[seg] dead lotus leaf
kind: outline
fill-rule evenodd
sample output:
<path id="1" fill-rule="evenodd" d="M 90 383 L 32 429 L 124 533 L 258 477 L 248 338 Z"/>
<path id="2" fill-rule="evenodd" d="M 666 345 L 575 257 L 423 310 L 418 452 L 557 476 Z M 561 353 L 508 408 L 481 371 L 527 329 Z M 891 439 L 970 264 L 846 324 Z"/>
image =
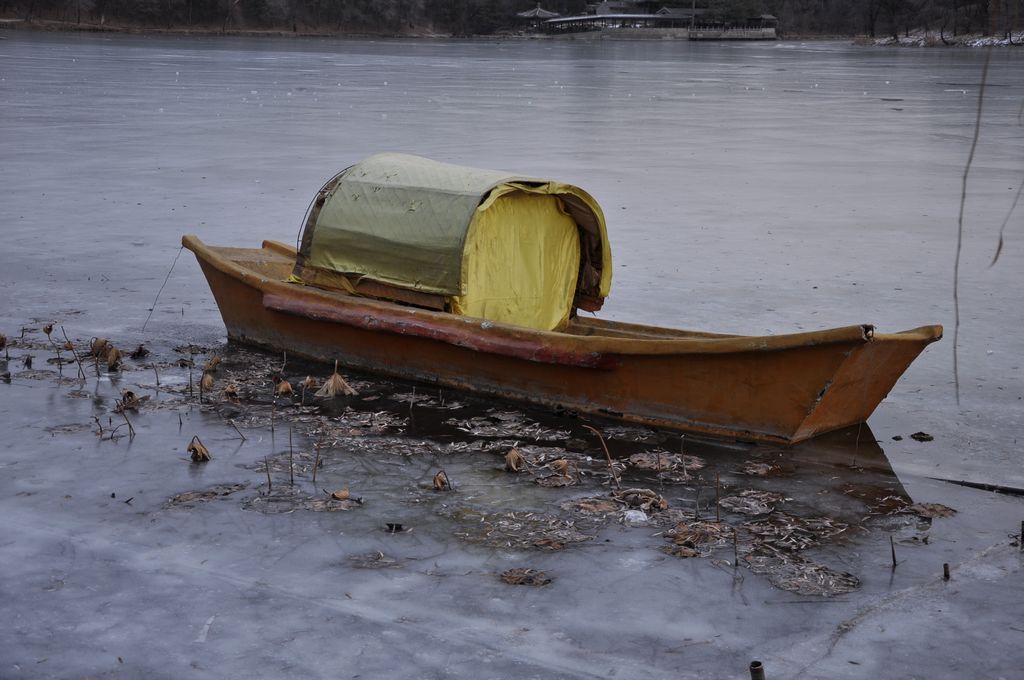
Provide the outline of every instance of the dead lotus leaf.
<path id="1" fill-rule="evenodd" d="M 525 458 L 518 448 L 512 447 L 505 456 L 505 467 L 506 471 L 516 473 L 522 472 L 527 469 L 527 464 Z"/>
<path id="2" fill-rule="evenodd" d="M 800 551 L 819 544 L 823 541 L 845 532 L 849 525 L 827 517 L 799 517 L 778 511 L 768 518 L 743 523 L 743 528 L 755 537 L 763 545 L 768 545 L 774 548 L 791 551 Z"/>
<path id="3" fill-rule="evenodd" d="M 620 502 L 631 508 L 641 509 L 645 511 L 664 510 L 669 507 L 667 500 L 653 491 L 648 489 L 638 488 L 632 488 L 619 491 L 613 492 L 613 497 Z"/>
<path id="4" fill-rule="evenodd" d="M 782 494 L 766 491 L 750 489 L 741 492 L 737 495 L 722 498 L 719 505 L 725 510 L 739 514 L 756 516 L 769 513 L 773 511 L 776 504 L 786 500 Z"/>
<path id="5" fill-rule="evenodd" d="M 664 550 L 665 553 L 680 558 L 692 558 L 701 556 L 700 552 L 694 548 L 683 545 L 675 545 L 666 547 Z"/>
<path id="6" fill-rule="evenodd" d="M 514 568 L 506 571 L 501 574 L 499 579 L 508 584 L 515 585 L 542 586 L 550 583 L 554 580 L 542 571 L 528 568 Z"/>
<path id="7" fill-rule="evenodd" d="M 363 502 L 363 498 L 347 498 L 340 500 L 336 498 L 332 494 L 325 497 L 307 498 L 296 503 L 295 510 L 300 508 L 316 512 L 345 512 L 360 507 Z"/>
<path id="8" fill-rule="evenodd" d="M 321 388 L 315 394 L 316 397 L 331 399 L 339 395 L 346 396 L 356 395 L 357 391 L 349 385 L 337 371 L 338 363 L 336 360 L 334 372 Z"/>
<path id="9" fill-rule="evenodd" d="M 311 390 L 316 387 L 316 379 L 308 375 L 301 383 L 304 391 Z"/>
<path id="10" fill-rule="evenodd" d="M 657 478 L 659 483 L 668 484 L 688 484 L 697 477 L 689 471 L 681 468 L 673 469 L 663 470 L 657 473 Z"/>
<path id="11" fill-rule="evenodd" d="M 537 477 L 535 480 L 538 485 L 548 488 L 558 488 L 576 485 L 578 483 L 576 479 L 570 475 L 556 474 L 543 477 Z"/>
<path id="12" fill-rule="evenodd" d="M 236 384 L 232 383 L 225 387 L 224 394 L 227 399 L 234 401 L 238 401 L 238 388 Z"/>
<path id="13" fill-rule="evenodd" d="M 912 513 L 924 518 L 947 518 L 956 515 L 958 511 L 954 509 L 944 505 L 936 503 L 916 503 L 906 508 L 907 512 Z"/>
<path id="14" fill-rule="evenodd" d="M 63 349 L 68 351 L 72 351 L 74 350 L 74 346 L 73 344 L 70 340 L 66 340 L 62 347 L 63 347 Z M 2 348 L 2 345 L 0 345 L 0 348 Z"/>
<path id="15" fill-rule="evenodd" d="M 218 365 L 221 361 L 221 358 L 218 356 L 212 356 L 206 363 L 204 368 L 204 372 L 212 373 L 216 371 Z"/>
<path id="16" fill-rule="evenodd" d="M 447 475 L 443 470 L 439 470 L 433 478 L 433 488 L 440 491 L 447 490 L 451 490 L 450 482 Z"/>
<path id="17" fill-rule="evenodd" d="M 6 348 L 7 342 L 7 338 L 4 334 L 0 334 L 0 349 L 2 349 Z"/>
<path id="18" fill-rule="evenodd" d="M 728 541 L 732 537 L 734 530 L 727 525 L 712 521 L 692 520 L 679 522 L 667 535 L 675 545 L 687 549 L 679 551 L 673 551 L 672 554 L 681 557 L 691 557 L 709 553 L 712 549 L 726 545 Z"/>
<path id="19" fill-rule="evenodd" d="M 565 459 L 558 459 L 549 463 L 548 467 L 558 474 L 565 476 L 569 476 L 570 472 L 570 467 L 569 462 Z"/>
<path id="20" fill-rule="evenodd" d="M 214 378 L 210 372 L 204 371 L 201 379 L 200 384 L 201 389 L 205 392 L 210 392 L 214 387 Z"/>
<path id="21" fill-rule="evenodd" d="M 90 340 L 90 351 L 92 355 L 97 358 L 105 357 L 108 352 L 108 339 L 95 337 Z"/>
<path id="22" fill-rule="evenodd" d="M 777 588 L 802 595 L 829 597 L 855 591 L 860 587 L 860 580 L 851 574 L 835 570 L 797 555 L 760 554 L 742 556 L 741 561 L 754 573 L 767 576 L 770 583 Z"/>
<path id="23" fill-rule="evenodd" d="M 331 498 L 338 501 L 346 500 L 350 498 L 350 491 L 346 488 L 344 489 L 338 490 L 331 493 Z"/>
<path id="24" fill-rule="evenodd" d="M 108 371 L 114 371 L 120 368 L 122 360 L 121 352 L 115 347 L 109 346 L 106 356 L 106 360 Z"/>
<path id="25" fill-rule="evenodd" d="M 750 476 L 767 477 L 779 467 L 766 463 L 752 461 L 746 461 L 735 471 L 739 474 Z"/>
<path id="26" fill-rule="evenodd" d="M 211 460 L 210 454 L 207 448 L 202 443 L 197 436 L 194 436 L 188 445 L 187 450 L 191 457 L 192 461 L 198 463 L 207 462 Z"/>
<path id="27" fill-rule="evenodd" d="M 933 441 L 934 437 L 930 434 L 922 431 L 917 431 L 909 436 L 916 441 L 921 442 L 926 442 Z"/>
<path id="28" fill-rule="evenodd" d="M 49 338 L 53 331 L 53 324 L 47 324 L 42 327 L 42 329 L 45 335 Z"/>
<path id="29" fill-rule="evenodd" d="M 275 397 L 282 397 L 291 396 L 293 393 L 293 389 L 291 384 L 286 380 L 281 379 L 277 384 L 275 390 Z"/>
<path id="30" fill-rule="evenodd" d="M 166 507 L 170 507 L 184 505 L 192 505 L 196 503 L 205 502 L 232 494 L 248 487 L 244 482 L 239 484 L 223 484 L 215 486 L 205 490 L 185 492 L 175 495 L 166 503 Z"/>
<path id="31" fill-rule="evenodd" d="M 397 559 L 386 556 L 383 552 L 377 551 L 359 555 L 355 555 L 349 558 L 349 561 L 354 567 L 368 569 L 395 568 L 402 566 Z"/>
<path id="32" fill-rule="evenodd" d="M 680 463 L 680 456 L 677 454 L 671 454 L 666 452 L 650 451 L 644 451 L 630 456 L 627 460 L 632 467 L 642 470 L 666 470 Z"/>
<path id="33" fill-rule="evenodd" d="M 140 360 L 146 357 L 151 352 L 141 344 L 129 355 L 134 360 Z"/>
<path id="34" fill-rule="evenodd" d="M 133 391 L 126 389 L 122 391 L 122 398 L 116 404 L 115 411 L 120 412 L 127 410 L 137 411 L 141 403 L 149 399 L 149 395 L 140 396 L 135 394 Z"/>
<path id="35" fill-rule="evenodd" d="M 592 536 L 582 533 L 573 520 L 567 520 L 554 515 L 524 512 L 478 513 L 468 508 L 460 508 L 455 511 L 455 516 L 466 524 L 455 531 L 455 535 L 461 540 L 501 549 L 532 549 L 561 550 L 572 544 L 592 540 Z"/>
<path id="36" fill-rule="evenodd" d="M 610 514 L 618 511 L 620 507 L 617 503 L 609 499 L 597 497 L 590 497 L 568 502 L 562 505 L 563 509 L 572 510 L 579 512 L 591 514 Z"/>

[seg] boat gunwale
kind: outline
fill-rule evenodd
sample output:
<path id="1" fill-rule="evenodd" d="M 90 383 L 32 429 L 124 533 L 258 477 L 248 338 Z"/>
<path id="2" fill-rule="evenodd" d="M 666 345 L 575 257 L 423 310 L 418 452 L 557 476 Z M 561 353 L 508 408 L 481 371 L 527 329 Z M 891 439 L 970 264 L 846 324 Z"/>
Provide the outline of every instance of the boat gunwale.
<path id="1" fill-rule="evenodd" d="M 894 333 L 877 334 L 869 323 L 822 330 L 769 336 L 750 336 L 736 335 L 665 338 L 578 335 L 564 332 L 536 330 L 472 317 L 465 317 L 437 311 L 402 306 L 391 302 L 353 296 L 307 287 L 267 277 L 232 260 L 194 235 L 182 236 L 182 245 L 222 272 L 259 290 L 275 304 L 273 310 L 303 316 L 300 307 L 312 304 L 324 321 L 377 328 L 383 332 L 398 332 L 456 344 L 453 340 L 465 338 L 467 330 L 520 343 L 524 342 L 557 346 L 558 350 L 591 355 L 652 355 L 719 354 L 782 351 L 829 344 L 880 342 L 932 342 L 942 338 L 942 326 L 930 325 Z M 281 243 L 265 240 L 262 249 L 283 257 L 294 257 L 294 250 Z M 331 315 L 325 311 L 341 305 L 357 308 L 357 313 Z M 675 329 L 624 323 L 642 333 L 644 328 L 663 331 Z M 295 303 L 293 310 L 283 309 L 282 300 L 303 300 L 313 302 Z M 404 327 L 402 331 L 393 330 L 398 326 Z"/>

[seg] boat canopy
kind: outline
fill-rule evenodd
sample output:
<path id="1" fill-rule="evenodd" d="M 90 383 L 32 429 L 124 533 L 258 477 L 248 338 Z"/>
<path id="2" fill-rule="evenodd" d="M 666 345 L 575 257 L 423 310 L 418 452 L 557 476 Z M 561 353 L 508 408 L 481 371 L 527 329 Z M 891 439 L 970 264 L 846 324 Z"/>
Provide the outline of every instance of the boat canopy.
<path id="1" fill-rule="evenodd" d="M 306 221 L 291 281 L 431 306 L 430 299 L 453 313 L 546 330 L 563 328 L 577 308 L 596 312 L 611 289 L 611 256 L 603 213 L 595 200 L 582 189 L 563 183 L 441 163 L 411 155 L 388 153 L 371 156 L 339 173 L 318 193 Z"/>

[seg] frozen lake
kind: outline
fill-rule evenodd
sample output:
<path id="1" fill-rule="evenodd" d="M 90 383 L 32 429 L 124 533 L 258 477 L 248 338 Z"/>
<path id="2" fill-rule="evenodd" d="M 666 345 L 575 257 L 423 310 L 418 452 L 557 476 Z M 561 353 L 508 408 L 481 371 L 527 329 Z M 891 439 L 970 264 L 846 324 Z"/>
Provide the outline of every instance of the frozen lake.
<path id="1" fill-rule="evenodd" d="M 991 604 L 1022 601 L 1019 555 L 1009 541 L 1024 515 L 1020 499 L 937 482 L 951 479 L 1024 488 L 1018 440 L 1024 416 L 1021 211 L 1011 216 L 1001 260 L 990 269 L 999 230 L 1024 175 L 1024 53 L 994 50 L 966 208 L 960 295 L 960 402 L 953 391 L 953 271 L 961 180 L 973 133 L 984 51 L 858 48 L 838 43 L 691 44 L 683 42 L 483 42 L 200 39 L 3 32 L 0 45 L 0 334 L 24 339 L 36 358 L 35 371 L 23 367 L 24 347 L 10 349 L 11 384 L 0 383 L 0 420 L 9 424 L 9 444 L 0 456 L 5 574 L 0 583 L 10 633 L 0 641 L 0 677 L 338 677 L 743 677 L 749 659 L 764 659 L 770 677 L 1012 676 L 1022 663 L 1020 623 Z M 935 519 L 928 542 L 919 526 L 866 530 L 817 556 L 862 581 L 855 593 L 825 600 L 792 595 L 750 572 L 742 582 L 711 560 L 669 558 L 643 541 L 659 529 L 606 526 L 586 548 L 535 556 L 454 542 L 433 498 L 427 520 L 411 510 L 404 486 L 429 480 L 431 457 L 399 472 L 378 449 L 331 469 L 338 485 L 358 482 L 393 516 L 418 526 L 409 536 L 380 536 L 380 512 L 259 514 L 226 499 L 187 511 L 163 506 L 175 493 L 243 482 L 250 497 L 265 479 L 252 467 L 288 445 L 257 421 L 241 445 L 216 414 L 183 402 L 139 418 L 135 440 L 100 440 L 91 429 L 94 415 L 104 421 L 120 388 L 152 380 L 138 365 L 120 380 L 58 381 L 39 327 L 54 320 L 76 339 L 105 336 L 128 348 L 144 341 L 169 368 L 188 342 L 220 351 L 225 331 L 192 254 L 178 259 L 145 332 L 139 331 L 188 231 L 213 244 L 256 245 L 265 238 L 294 242 L 307 203 L 327 177 L 368 155 L 385 150 L 563 180 L 585 188 L 605 207 L 614 255 L 613 292 L 602 314 L 616 319 L 724 332 L 765 334 L 871 322 L 883 332 L 941 322 L 948 333 L 916 362 L 870 420 L 890 481 L 913 501 L 940 502 L 961 510 L 955 518 Z M 536 491 L 494 486 L 492 458 L 480 469 L 467 456 L 443 466 L 478 485 L 477 503 L 544 506 Z M 489 573 L 524 564 L 555 572 L 556 582 L 536 590 L 497 583 Z M 179 458 L 194 431 L 230 450 L 199 470 Z M 838 493 L 840 472 L 799 469 L 803 495 Z M 379 550 L 399 559 L 396 569 L 355 570 L 347 559 Z M 726 475 L 750 452 L 709 448 L 705 455 Z M 415 449 L 436 436 L 410 424 L 393 435 Z M 888 536 L 894 534 L 904 563 L 890 572 Z M 934 580 L 944 561 L 954 564 L 954 581 Z M 857 512 L 826 502 L 815 511 L 849 515 Z M 926 444 L 908 438 L 916 430 L 935 436 Z"/>

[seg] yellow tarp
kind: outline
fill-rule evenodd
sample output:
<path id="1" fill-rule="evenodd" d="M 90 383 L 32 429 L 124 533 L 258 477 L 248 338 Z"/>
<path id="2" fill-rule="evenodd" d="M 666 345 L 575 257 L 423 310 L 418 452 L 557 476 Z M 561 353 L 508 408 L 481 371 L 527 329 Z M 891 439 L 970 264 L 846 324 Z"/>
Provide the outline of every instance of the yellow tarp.
<path id="1" fill-rule="evenodd" d="M 330 180 L 315 197 L 304 229 L 291 281 L 357 293 L 353 282 L 379 284 L 397 291 L 389 298 L 387 290 L 376 290 L 372 295 L 436 309 L 446 307 L 459 314 L 545 330 L 563 328 L 574 308 L 595 311 L 609 293 L 611 281 L 611 254 L 602 211 L 596 201 L 582 189 L 568 184 L 446 164 L 404 154 L 378 154 L 350 167 Z M 424 295 L 419 302 L 404 294 Z"/>
<path id="2" fill-rule="evenodd" d="M 463 254 L 460 287 L 465 294 L 451 298 L 452 311 L 459 314 L 546 330 L 563 328 L 568 321 L 576 288 L 580 257 L 580 240 L 576 222 L 566 213 L 558 197 L 501 187 L 479 209 L 469 228 Z"/>

